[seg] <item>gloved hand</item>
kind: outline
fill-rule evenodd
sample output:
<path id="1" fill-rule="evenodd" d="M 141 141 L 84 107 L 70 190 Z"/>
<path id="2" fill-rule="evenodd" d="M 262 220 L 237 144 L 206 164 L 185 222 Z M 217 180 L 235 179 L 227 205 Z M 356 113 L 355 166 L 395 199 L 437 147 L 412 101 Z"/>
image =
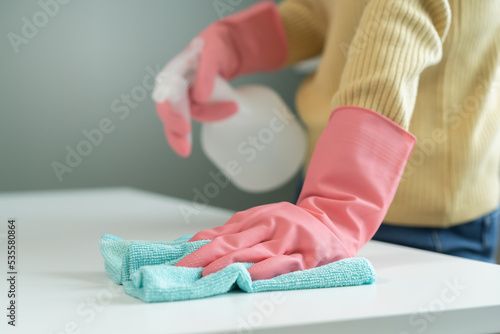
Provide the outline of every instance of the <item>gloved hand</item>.
<path id="1" fill-rule="evenodd" d="M 217 75 L 229 80 L 241 75 L 264 71 L 270 71 L 279 69 L 285 64 L 287 53 L 287 44 L 284 28 L 276 5 L 272 2 L 261 2 L 245 10 L 215 22 L 202 31 L 197 38 L 203 40 L 203 48 L 194 80 L 190 92 L 190 101 L 191 117 L 200 122 L 210 122 L 222 120 L 234 114 L 237 110 L 237 105 L 232 102 L 220 102 L 208 103 L 214 88 L 214 82 Z M 160 118 L 164 124 L 167 140 L 176 153 L 184 157 L 189 156 L 192 146 L 185 136 L 191 133 L 191 123 L 174 110 L 171 103 L 167 100 L 161 103 L 156 103 L 156 108 Z"/>
<path id="2" fill-rule="evenodd" d="M 248 270 L 253 280 L 266 279 L 297 270 L 309 269 L 345 258 L 355 256 L 360 248 L 370 240 L 380 225 L 393 199 L 407 161 L 415 144 L 415 137 L 397 124 L 374 111 L 357 107 L 340 107 L 332 112 L 328 124 L 317 143 L 308 169 L 302 190 L 296 205 L 286 202 L 265 205 L 238 212 L 223 225 L 198 232 L 189 241 L 208 239 L 213 240 L 179 261 L 176 266 L 205 267 L 202 276 L 215 272 L 234 262 L 255 262 Z"/>

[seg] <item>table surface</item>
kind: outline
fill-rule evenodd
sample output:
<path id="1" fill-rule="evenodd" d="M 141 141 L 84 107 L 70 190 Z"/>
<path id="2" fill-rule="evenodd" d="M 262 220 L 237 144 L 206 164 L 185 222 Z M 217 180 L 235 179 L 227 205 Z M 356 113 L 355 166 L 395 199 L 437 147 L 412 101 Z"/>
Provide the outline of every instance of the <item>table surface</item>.
<path id="1" fill-rule="evenodd" d="M 199 213 L 188 223 L 181 214 L 181 209 L 193 208 L 192 202 L 127 188 L 64 191 L 0 193 L 0 226 L 2 271 L 6 276 L 6 235 L 8 218 L 16 218 L 18 250 L 17 325 L 15 329 L 7 325 L 6 310 L 2 305 L 2 333 L 33 333 L 251 333 L 332 333 L 336 331 L 340 333 L 500 333 L 500 266 L 373 241 L 369 242 L 357 255 L 370 259 L 377 273 L 377 281 L 372 285 L 351 287 L 258 293 L 250 294 L 237 290 L 216 297 L 187 301 L 148 304 L 124 294 L 121 287 L 112 283 L 105 273 L 98 245 L 100 235 L 110 233 L 126 239 L 145 240 L 172 240 L 180 236 L 223 224 L 234 212 L 212 207 L 197 207 Z M 0 291 L 3 305 L 7 305 L 7 281 L 1 278 Z"/>

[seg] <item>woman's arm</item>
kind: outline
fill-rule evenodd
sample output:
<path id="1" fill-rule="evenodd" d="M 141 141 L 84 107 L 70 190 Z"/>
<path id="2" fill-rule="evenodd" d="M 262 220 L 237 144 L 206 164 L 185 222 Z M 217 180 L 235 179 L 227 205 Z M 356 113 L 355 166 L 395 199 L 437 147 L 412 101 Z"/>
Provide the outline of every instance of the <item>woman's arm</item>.
<path id="1" fill-rule="evenodd" d="M 285 30 L 288 47 L 288 54 L 286 62 L 286 66 L 291 65 L 303 60 L 319 55 L 323 48 L 327 30 L 328 23 L 326 11 L 321 1 L 313 0 L 285 0 L 279 4 L 279 11 Z"/>
<path id="2" fill-rule="evenodd" d="M 451 22 L 451 14 L 448 2 L 444 0 L 372 0 L 364 10 L 358 29 L 350 45 L 347 56 L 348 58 L 342 76 L 339 88 L 332 100 L 332 108 L 348 105 L 363 107 L 376 111 L 408 129 L 415 103 L 420 73 L 426 68 L 439 62 L 442 56 L 442 45 Z"/>

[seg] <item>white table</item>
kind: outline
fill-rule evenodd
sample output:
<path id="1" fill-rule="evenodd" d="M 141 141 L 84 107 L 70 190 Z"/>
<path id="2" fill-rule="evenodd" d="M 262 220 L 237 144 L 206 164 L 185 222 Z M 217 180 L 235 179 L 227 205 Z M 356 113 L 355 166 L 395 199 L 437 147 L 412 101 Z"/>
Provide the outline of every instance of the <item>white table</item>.
<path id="1" fill-rule="evenodd" d="M 187 201 L 125 188 L 114 189 L 13 193 L 0 194 L 0 233 L 4 235 L 0 250 L 2 274 L 6 275 L 6 253 L 5 236 L 8 217 L 16 217 L 18 224 L 18 276 L 17 325 L 15 329 L 6 325 L 7 282 L 2 275 L 0 292 L 2 296 L 1 333 L 236 333 L 422 333 L 485 333 L 500 332 L 500 266 L 371 241 L 358 254 L 370 259 L 378 275 L 376 284 L 355 287 L 316 289 L 249 294 L 239 291 L 205 299 L 166 303 L 147 304 L 124 294 L 120 286 L 114 285 L 106 275 L 98 246 L 98 240 L 102 234 L 109 233 L 128 239 L 157 240 L 171 240 L 182 235 L 221 225 L 231 216 L 232 212 L 207 206 L 189 223 L 184 222 L 179 210 L 180 205 L 192 205 Z"/>

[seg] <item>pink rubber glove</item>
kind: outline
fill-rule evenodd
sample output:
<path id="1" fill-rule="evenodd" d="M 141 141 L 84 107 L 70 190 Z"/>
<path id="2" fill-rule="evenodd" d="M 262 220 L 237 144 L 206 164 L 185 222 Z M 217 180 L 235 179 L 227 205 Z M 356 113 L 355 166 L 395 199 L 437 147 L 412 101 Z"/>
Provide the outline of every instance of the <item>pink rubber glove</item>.
<path id="1" fill-rule="evenodd" d="M 272 2 L 261 2 L 243 11 L 231 15 L 210 25 L 197 36 L 203 40 L 204 45 L 195 79 L 190 91 L 190 99 L 191 115 L 194 120 L 201 122 L 212 122 L 224 119 L 234 114 L 237 110 L 237 105 L 232 102 L 224 102 L 208 103 L 213 91 L 215 79 L 217 75 L 229 80 L 241 75 L 264 71 L 272 71 L 281 68 L 285 63 L 288 52 L 285 31 L 276 5 Z M 157 112 L 164 124 L 165 134 L 170 145 L 177 154 L 183 157 L 189 156 L 191 151 L 191 143 L 185 138 L 191 131 L 191 123 L 174 110 L 168 100 L 162 103 L 156 103 Z"/>
<path id="2" fill-rule="evenodd" d="M 223 225 L 198 232 L 189 241 L 208 239 L 213 240 L 179 261 L 176 266 L 205 267 L 202 276 L 213 273 L 234 262 L 255 262 L 248 270 L 253 280 L 266 279 L 297 270 L 309 269 L 356 255 L 359 249 L 371 239 L 380 225 L 393 199 L 407 161 L 415 144 L 415 137 L 391 120 L 371 110 L 355 107 L 340 107 L 332 112 L 327 126 L 316 145 L 297 205 L 286 202 L 265 205 L 238 212 Z"/>

